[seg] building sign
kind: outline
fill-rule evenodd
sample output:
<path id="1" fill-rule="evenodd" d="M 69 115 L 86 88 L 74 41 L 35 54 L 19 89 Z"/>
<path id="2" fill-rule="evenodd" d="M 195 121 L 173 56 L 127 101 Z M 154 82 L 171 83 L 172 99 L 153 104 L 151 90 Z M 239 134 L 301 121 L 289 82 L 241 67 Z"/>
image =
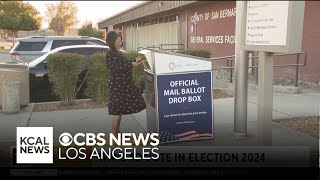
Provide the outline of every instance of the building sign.
<path id="1" fill-rule="evenodd" d="M 190 16 L 191 25 L 190 26 L 190 43 L 193 44 L 209 44 L 207 45 L 213 44 L 217 45 L 228 44 L 235 44 L 235 40 L 234 31 L 233 34 L 224 34 L 216 32 L 215 31 L 215 27 L 219 26 L 219 29 L 224 24 L 220 24 L 220 22 L 218 26 L 216 21 L 222 20 L 223 21 L 227 20 L 228 22 L 228 18 L 235 18 L 236 14 L 236 8 L 226 8 L 228 9 L 223 9 L 210 11 L 206 11 L 202 13 L 199 13 L 199 15 L 196 11 L 195 14 Z M 203 33 L 205 26 L 200 24 L 199 26 L 199 22 L 212 23 L 213 23 L 211 27 L 210 31 L 206 31 L 206 33 Z M 199 30 L 196 35 L 196 27 L 198 31 Z"/>
<path id="2" fill-rule="evenodd" d="M 193 17 L 193 21 L 196 26 L 199 20 L 199 15 L 198 17 L 197 12 L 195 12 L 195 15 Z"/>
<path id="3" fill-rule="evenodd" d="M 191 44 L 195 43 L 206 44 L 234 44 L 235 42 L 235 36 L 233 35 L 208 35 L 206 36 L 191 36 Z"/>
<path id="4" fill-rule="evenodd" d="M 246 45 L 276 45 L 285 46 L 286 44 L 287 31 L 288 9 L 289 1 L 247 1 L 247 10 L 246 33 Z"/>
<path id="5" fill-rule="evenodd" d="M 200 21 L 213 21 L 218 19 L 222 19 L 231 17 L 235 17 L 236 15 L 236 9 L 235 7 L 233 8 L 223 9 L 214 11 L 206 12 L 198 14 L 195 11 L 195 14 L 190 17 L 191 19 L 191 23 L 193 23 L 195 24 Z"/>
<path id="6" fill-rule="evenodd" d="M 297 53 L 301 52 L 301 48 L 303 28 L 305 5 L 305 1 L 245 1 L 245 7 L 246 13 L 242 31 L 243 33 L 243 40 L 241 43 L 241 49 L 245 50 L 254 51 L 268 52 L 281 53 Z"/>
<path id="7" fill-rule="evenodd" d="M 212 73 L 209 71 L 197 73 L 179 74 L 158 75 L 157 78 L 158 106 L 159 125 L 160 143 L 178 141 L 213 138 L 213 107 L 212 103 L 213 99 L 212 94 Z"/>

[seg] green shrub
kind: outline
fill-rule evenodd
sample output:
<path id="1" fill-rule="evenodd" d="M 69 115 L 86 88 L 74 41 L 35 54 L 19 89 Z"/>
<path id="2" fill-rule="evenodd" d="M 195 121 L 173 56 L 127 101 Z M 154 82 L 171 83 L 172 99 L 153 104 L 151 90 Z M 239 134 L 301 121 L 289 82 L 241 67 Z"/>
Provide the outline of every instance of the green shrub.
<path id="1" fill-rule="evenodd" d="M 88 77 L 86 81 L 86 84 L 85 95 L 89 97 L 94 99 L 96 102 L 101 103 L 105 103 L 107 102 L 108 92 L 108 77 L 109 79 L 108 70 L 105 61 L 105 54 L 101 53 L 97 53 L 95 54 L 90 56 L 89 61 L 90 59 L 90 64 L 88 72 Z"/>
<path id="2" fill-rule="evenodd" d="M 81 87 L 77 87 L 77 85 L 79 80 L 79 76 L 85 68 L 85 60 L 84 56 L 78 54 L 62 53 L 54 53 L 47 57 L 48 74 L 49 80 L 53 85 L 53 92 L 65 105 L 69 105 L 73 103 L 76 97 L 77 93 Z"/>
<path id="3" fill-rule="evenodd" d="M 144 89 L 145 74 L 144 73 L 144 67 L 142 63 L 140 63 L 138 67 L 134 68 L 133 69 L 133 80 L 135 85 L 142 90 Z M 138 52 L 136 51 L 130 51 L 123 54 L 129 59 L 132 60 L 138 57 Z"/>
<path id="4" fill-rule="evenodd" d="M 201 50 L 188 49 L 188 50 L 181 52 L 181 54 L 186 54 L 188 55 L 201 57 L 206 58 L 210 58 L 211 54 L 209 51 Z"/>

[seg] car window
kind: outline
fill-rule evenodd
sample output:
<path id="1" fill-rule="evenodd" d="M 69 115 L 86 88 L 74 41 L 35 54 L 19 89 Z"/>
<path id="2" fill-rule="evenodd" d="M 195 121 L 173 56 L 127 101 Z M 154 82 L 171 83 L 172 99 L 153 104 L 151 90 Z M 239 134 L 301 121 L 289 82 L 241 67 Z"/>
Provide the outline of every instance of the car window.
<path id="1" fill-rule="evenodd" d="M 53 40 L 53 43 L 51 49 L 52 50 L 56 48 L 64 46 L 77 45 L 84 45 L 86 44 L 86 40 Z"/>
<path id="2" fill-rule="evenodd" d="M 72 48 L 70 49 L 65 49 L 60 51 L 60 52 L 65 53 L 72 53 L 76 54 L 87 55 L 88 53 L 86 49 L 87 48 Z"/>
<path id="3" fill-rule="evenodd" d="M 98 45 L 107 46 L 107 44 L 105 42 L 97 40 L 90 40 L 86 43 L 89 45 L 91 44 L 94 45 Z"/>
<path id="4" fill-rule="evenodd" d="M 69 49 L 65 49 L 58 52 L 65 53 L 71 53 L 83 55 L 87 55 L 86 56 L 95 54 L 96 53 L 105 53 L 107 50 L 107 48 L 73 48 Z M 40 63 L 36 65 L 38 67 L 43 66 L 44 63 L 43 62 L 47 60 L 45 58 L 44 60 L 40 62 Z"/>
<path id="5" fill-rule="evenodd" d="M 48 42 L 20 42 L 18 48 L 17 46 L 16 51 L 42 51 L 43 49 L 47 43 Z"/>

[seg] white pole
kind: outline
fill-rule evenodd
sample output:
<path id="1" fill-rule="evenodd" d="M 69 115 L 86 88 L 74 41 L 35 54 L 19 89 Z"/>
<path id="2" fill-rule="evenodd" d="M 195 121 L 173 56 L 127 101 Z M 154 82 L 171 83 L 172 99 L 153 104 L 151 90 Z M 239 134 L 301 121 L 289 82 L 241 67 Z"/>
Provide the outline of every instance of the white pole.
<path id="1" fill-rule="evenodd" d="M 195 42 L 196 40 L 195 48 L 197 51 L 197 25 L 199 21 L 199 17 L 195 11 L 194 20 L 195 34 Z"/>
<path id="2" fill-rule="evenodd" d="M 247 105 L 248 83 L 248 52 L 240 49 L 241 44 L 245 36 L 245 31 L 246 1 L 237 1 L 236 4 L 236 32 L 235 37 L 236 35 L 235 52 L 235 87 L 234 110 L 234 130 L 235 136 L 240 137 L 247 135 Z"/>
<path id="3" fill-rule="evenodd" d="M 196 45 L 195 43 L 195 48 L 197 51 L 197 24 L 195 24 L 195 39 Z"/>
<path id="4" fill-rule="evenodd" d="M 261 145 L 267 146 L 271 146 L 272 144 L 272 118 L 273 96 L 273 53 L 265 52 L 259 52 L 259 72 L 258 80 L 259 84 L 258 91 L 258 101 L 257 124 L 257 131 L 258 143 Z"/>

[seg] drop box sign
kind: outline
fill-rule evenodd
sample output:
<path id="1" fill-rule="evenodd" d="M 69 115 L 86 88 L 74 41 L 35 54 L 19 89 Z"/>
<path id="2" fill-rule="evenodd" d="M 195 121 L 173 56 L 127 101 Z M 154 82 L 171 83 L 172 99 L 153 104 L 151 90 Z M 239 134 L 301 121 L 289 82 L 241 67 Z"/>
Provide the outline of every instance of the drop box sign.
<path id="1" fill-rule="evenodd" d="M 198 72 L 173 74 L 165 74 L 157 76 L 158 104 L 158 121 L 159 125 L 160 142 L 167 142 L 191 140 L 202 139 L 209 139 L 213 138 L 213 106 L 212 99 L 213 101 L 212 88 L 212 71 L 202 71 Z"/>

